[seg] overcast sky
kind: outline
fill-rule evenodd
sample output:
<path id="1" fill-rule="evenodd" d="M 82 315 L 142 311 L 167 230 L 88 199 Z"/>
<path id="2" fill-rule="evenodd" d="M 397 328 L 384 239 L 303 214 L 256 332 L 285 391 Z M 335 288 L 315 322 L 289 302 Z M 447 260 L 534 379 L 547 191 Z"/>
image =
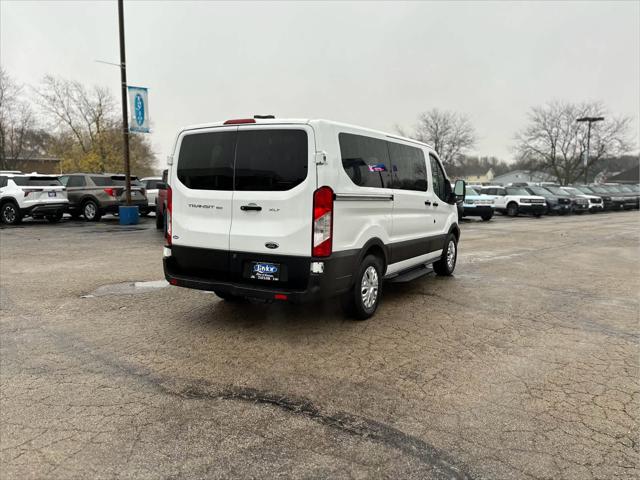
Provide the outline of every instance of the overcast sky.
<path id="1" fill-rule="evenodd" d="M 524 124 L 528 108 L 554 99 L 604 101 L 613 113 L 633 116 L 637 132 L 640 122 L 640 2 L 496 3 L 485 2 L 353 3 L 270 3 L 158 2 L 124 2 L 129 84 L 149 87 L 153 147 L 162 163 L 171 151 L 176 130 L 185 125 L 267 113 L 282 117 L 331 119 L 389 131 L 397 124 L 411 126 L 420 112 L 434 107 L 464 112 L 471 118 L 479 137 L 475 153 L 511 159 L 512 134 Z M 59 75 L 91 84 L 108 85 L 119 96 L 119 69 L 94 60 L 119 61 L 116 1 L 94 2 L 17 2 L 1 0 L 0 9 L 0 59 L 3 67 L 17 80 L 35 85 L 45 74 Z"/>

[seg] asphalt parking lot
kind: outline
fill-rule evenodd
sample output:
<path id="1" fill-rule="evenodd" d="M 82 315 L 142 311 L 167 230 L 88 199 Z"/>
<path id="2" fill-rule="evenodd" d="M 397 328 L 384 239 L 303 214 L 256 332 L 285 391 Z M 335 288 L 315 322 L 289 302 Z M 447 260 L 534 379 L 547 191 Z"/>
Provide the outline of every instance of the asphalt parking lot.
<path id="1" fill-rule="evenodd" d="M 162 239 L 151 216 L 135 227 L 121 227 L 110 216 L 95 224 L 66 220 L 57 225 L 30 222 L 0 231 L 1 370 L 0 469 L 2 479 L 51 478 L 454 478 L 543 479 L 638 478 L 639 357 L 640 217 L 636 211 L 582 216 L 510 219 L 498 216 L 489 223 L 463 222 L 458 269 L 452 278 L 425 277 L 413 283 L 388 286 L 378 314 L 366 323 L 345 320 L 336 306 L 227 305 L 212 294 L 164 286 L 161 264 Z"/>

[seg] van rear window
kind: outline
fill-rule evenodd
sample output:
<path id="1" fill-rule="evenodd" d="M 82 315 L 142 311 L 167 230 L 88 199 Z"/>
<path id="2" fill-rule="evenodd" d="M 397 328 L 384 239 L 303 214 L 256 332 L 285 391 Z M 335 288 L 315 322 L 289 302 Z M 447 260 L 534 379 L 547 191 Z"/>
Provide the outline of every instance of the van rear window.
<path id="1" fill-rule="evenodd" d="M 286 129 L 284 130 L 239 130 L 238 135 L 235 170 L 235 189 L 242 191 L 283 191 L 291 189 L 303 182 L 307 178 L 308 162 L 308 143 L 306 131 Z"/>
<path id="2" fill-rule="evenodd" d="M 270 129 L 266 130 L 247 130 L 190 134 L 183 137 L 179 154 L 177 171 L 178 179 L 188 188 L 206 190 L 276 191 L 288 190 L 305 181 L 308 171 L 308 140 L 305 130 L 285 129 Z"/>

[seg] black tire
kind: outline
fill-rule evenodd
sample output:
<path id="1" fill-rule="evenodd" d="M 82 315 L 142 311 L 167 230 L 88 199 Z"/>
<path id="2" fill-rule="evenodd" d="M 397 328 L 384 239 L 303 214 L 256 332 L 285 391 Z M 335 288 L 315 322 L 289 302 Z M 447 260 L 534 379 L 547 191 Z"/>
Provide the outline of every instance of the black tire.
<path id="1" fill-rule="evenodd" d="M 149 211 L 148 209 L 141 209 L 139 210 L 139 214 L 141 217 L 145 217 L 148 216 L 150 212 Z"/>
<path id="2" fill-rule="evenodd" d="M 164 226 L 164 218 L 163 214 L 162 214 L 157 211 L 156 212 L 155 223 L 157 231 L 158 230 L 163 230 Z"/>
<path id="3" fill-rule="evenodd" d="M 507 206 L 507 212 L 506 210 L 507 215 L 511 217 L 515 217 L 518 216 L 518 204 L 515 202 L 510 202 Z"/>
<path id="4" fill-rule="evenodd" d="M 81 216 L 82 215 L 80 211 L 78 210 L 73 210 L 69 212 L 73 220 L 78 220 Z"/>
<path id="5" fill-rule="evenodd" d="M 46 218 L 50 223 L 58 223 L 63 217 L 63 212 L 55 212 L 57 213 L 51 215 L 47 215 Z"/>
<path id="6" fill-rule="evenodd" d="M 234 303 L 241 303 L 245 301 L 245 298 L 237 295 L 235 295 L 225 292 L 214 290 L 214 292 L 218 297 L 227 302 Z"/>
<path id="7" fill-rule="evenodd" d="M 434 272 L 439 276 L 451 276 L 454 272 L 457 261 L 457 240 L 454 234 L 449 234 L 447 237 L 440 260 L 436 261 L 433 265 Z M 451 259 L 450 257 L 451 252 L 453 256 Z"/>
<path id="8" fill-rule="evenodd" d="M 86 200 L 82 205 L 82 213 L 86 221 L 99 221 L 102 215 L 99 208 L 98 204 L 93 200 Z"/>
<path id="9" fill-rule="evenodd" d="M 378 307 L 382 293 L 383 263 L 380 258 L 374 255 L 367 255 L 357 269 L 353 287 L 343 295 L 343 307 L 347 315 L 355 320 L 365 320 L 373 316 Z"/>
<path id="10" fill-rule="evenodd" d="M 540 213 L 536 213 L 534 214 L 535 218 L 539 218 L 544 214 Z"/>
<path id="11" fill-rule="evenodd" d="M 15 202 L 9 201 L 4 203 L 0 209 L 0 220 L 4 223 L 10 225 L 16 225 L 22 222 L 22 215 L 18 206 Z"/>
<path id="12" fill-rule="evenodd" d="M 486 214 L 481 216 L 482 221 L 486 221 L 484 222 L 491 220 L 493 216 L 493 214 Z"/>

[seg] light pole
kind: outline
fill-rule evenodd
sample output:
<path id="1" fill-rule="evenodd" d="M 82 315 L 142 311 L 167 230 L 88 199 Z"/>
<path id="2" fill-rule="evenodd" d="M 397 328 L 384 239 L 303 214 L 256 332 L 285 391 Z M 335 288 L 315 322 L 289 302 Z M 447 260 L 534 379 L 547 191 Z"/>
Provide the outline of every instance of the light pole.
<path id="1" fill-rule="evenodd" d="M 125 54 L 125 42 L 124 23 L 123 0 L 118 0 L 119 35 L 120 53 L 121 86 L 122 104 L 123 134 L 123 143 L 126 191 L 126 202 L 127 206 L 131 206 L 131 189 L 130 168 L 129 145 L 129 129 L 128 122 L 127 99 L 126 61 Z"/>
<path id="2" fill-rule="evenodd" d="M 584 183 L 588 185 L 588 165 L 589 159 L 590 139 L 592 123 L 603 121 L 605 117 L 582 117 L 575 120 L 578 122 L 588 122 L 588 128 L 587 147 L 585 160 L 584 164 L 585 170 L 585 176 Z"/>

